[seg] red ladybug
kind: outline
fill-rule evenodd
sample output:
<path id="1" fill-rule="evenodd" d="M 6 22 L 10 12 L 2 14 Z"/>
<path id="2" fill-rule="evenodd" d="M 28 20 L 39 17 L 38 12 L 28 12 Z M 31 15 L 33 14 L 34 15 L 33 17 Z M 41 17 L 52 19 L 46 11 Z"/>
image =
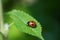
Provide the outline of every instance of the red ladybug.
<path id="1" fill-rule="evenodd" d="M 28 22 L 28 26 L 29 26 L 33 28 L 37 27 L 36 26 L 36 22 L 34 21 L 30 21 Z"/>

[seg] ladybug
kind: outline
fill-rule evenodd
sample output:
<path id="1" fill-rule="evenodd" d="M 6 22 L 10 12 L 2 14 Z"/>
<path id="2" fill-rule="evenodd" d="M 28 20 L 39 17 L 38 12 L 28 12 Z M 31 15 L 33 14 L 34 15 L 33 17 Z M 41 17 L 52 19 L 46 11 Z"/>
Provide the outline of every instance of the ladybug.
<path id="1" fill-rule="evenodd" d="M 36 28 L 36 22 L 34 21 L 28 21 L 27 25 L 28 23 L 28 27 L 29 26 L 33 28 Z"/>

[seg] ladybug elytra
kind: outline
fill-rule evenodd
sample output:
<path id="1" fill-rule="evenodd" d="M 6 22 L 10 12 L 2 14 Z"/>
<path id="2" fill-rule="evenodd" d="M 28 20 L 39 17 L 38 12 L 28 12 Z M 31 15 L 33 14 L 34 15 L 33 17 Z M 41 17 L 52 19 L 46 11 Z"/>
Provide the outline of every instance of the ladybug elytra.
<path id="1" fill-rule="evenodd" d="M 29 26 L 33 28 L 37 27 L 36 26 L 36 22 L 34 21 L 30 21 L 28 22 L 28 26 Z"/>

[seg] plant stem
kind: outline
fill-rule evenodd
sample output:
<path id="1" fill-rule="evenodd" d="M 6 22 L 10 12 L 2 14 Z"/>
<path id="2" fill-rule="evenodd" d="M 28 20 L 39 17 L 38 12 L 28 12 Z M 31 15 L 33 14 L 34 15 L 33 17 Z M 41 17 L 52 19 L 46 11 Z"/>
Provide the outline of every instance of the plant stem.
<path id="1" fill-rule="evenodd" d="M 3 17 L 2 6 L 2 0 L 0 0 L 0 32 L 3 30 L 1 30 L 3 26 Z"/>
<path id="2" fill-rule="evenodd" d="M 6 39 L 5 34 L 6 31 L 4 27 L 3 15 L 3 11 L 2 4 L 2 0 L 0 0 L 0 34 L 1 32 L 3 37 L 4 35 L 3 40 L 5 40 Z"/>

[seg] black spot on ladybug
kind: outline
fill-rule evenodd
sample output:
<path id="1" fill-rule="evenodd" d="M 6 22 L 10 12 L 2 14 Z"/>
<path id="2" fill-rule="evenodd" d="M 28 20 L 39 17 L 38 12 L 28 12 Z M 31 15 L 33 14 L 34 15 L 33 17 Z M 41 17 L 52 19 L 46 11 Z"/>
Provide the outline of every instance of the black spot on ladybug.
<path id="1" fill-rule="evenodd" d="M 36 22 L 34 21 L 30 21 L 26 24 L 29 24 L 27 25 L 33 28 L 36 28 Z"/>

